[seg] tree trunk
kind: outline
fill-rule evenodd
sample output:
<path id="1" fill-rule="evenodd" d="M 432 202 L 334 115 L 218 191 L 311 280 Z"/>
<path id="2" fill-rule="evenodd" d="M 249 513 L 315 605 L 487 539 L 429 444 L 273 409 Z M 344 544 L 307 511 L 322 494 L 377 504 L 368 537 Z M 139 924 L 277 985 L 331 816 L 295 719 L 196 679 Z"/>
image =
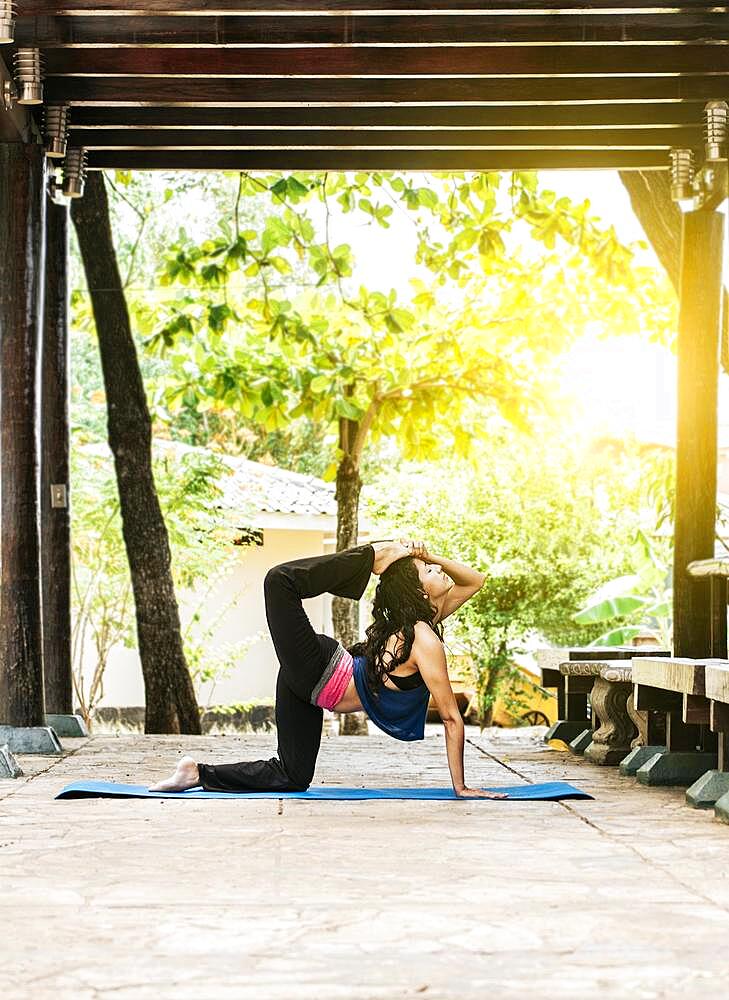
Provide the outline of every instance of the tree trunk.
<path id="1" fill-rule="evenodd" d="M 632 207 L 649 241 L 666 271 L 677 293 L 679 289 L 681 241 L 681 212 L 670 196 L 670 171 L 619 171 L 620 178 L 630 197 Z M 729 373 L 729 293 L 724 289 L 723 296 L 721 347 L 721 363 L 723 370 Z"/>
<path id="2" fill-rule="evenodd" d="M 496 653 L 489 658 L 488 676 L 482 691 L 479 722 L 481 730 L 491 727 L 493 723 L 494 708 L 502 682 L 505 670 L 509 663 L 508 644 L 503 638 L 499 643 Z M 489 705 L 484 709 L 483 703 L 488 699 Z"/>
<path id="3" fill-rule="evenodd" d="M 357 466 L 348 451 L 345 443 L 355 438 L 357 422 L 341 418 L 340 423 L 340 438 L 344 443 L 345 455 L 337 470 L 335 497 L 337 501 L 337 531 L 336 552 L 358 545 L 358 506 L 362 483 Z M 334 635 L 346 648 L 359 641 L 359 605 L 357 601 L 335 596 L 332 600 L 332 618 Z M 365 712 L 341 714 L 339 720 L 339 735 L 368 735 Z"/>
<path id="4" fill-rule="evenodd" d="M 349 456 L 345 456 L 338 469 L 337 474 L 335 499 L 337 499 L 337 533 L 336 550 L 340 551 L 358 545 L 358 504 L 362 484 L 359 472 Z M 332 600 L 332 618 L 335 637 L 347 647 L 359 640 L 359 605 L 357 601 L 335 596 Z"/>
<path id="5" fill-rule="evenodd" d="M 200 716 L 191 679 L 183 652 L 178 608 L 171 573 L 171 556 L 167 531 L 158 500 L 152 472 L 151 422 L 113 243 L 103 173 L 94 170 L 87 175 L 84 197 L 72 201 L 72 217 L 77 233 L 96 325 L 106 396 L 109 443 L 114 457 L 121 511 L 123 535 L 129 562 L 136 612 L 138 641 L 146 694 L 145 733 L 201 733 Z"/>

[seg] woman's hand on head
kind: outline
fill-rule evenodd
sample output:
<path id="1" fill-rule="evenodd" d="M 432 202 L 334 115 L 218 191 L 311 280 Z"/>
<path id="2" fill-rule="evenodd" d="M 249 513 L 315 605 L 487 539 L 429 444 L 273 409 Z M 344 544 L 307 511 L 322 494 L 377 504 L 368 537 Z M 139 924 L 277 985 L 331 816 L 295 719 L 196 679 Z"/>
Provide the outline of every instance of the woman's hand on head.
<path id="1" fill-rule="evenodd" d="M 405 538 L 403 538 L 398 541 L 405 546 L 411 556 L 427 561 L 431 558 L 427 550 L 427 547 L 425 541 Z"/>
<path id="2" fill-rule="evenodd" d="M 466 787 L 455 792 L 458 798 L 490 798 L 494 799 L 499 798 L 508 798 L 507 793 L 490 792 L 480 789 L 474 789 Z"/>

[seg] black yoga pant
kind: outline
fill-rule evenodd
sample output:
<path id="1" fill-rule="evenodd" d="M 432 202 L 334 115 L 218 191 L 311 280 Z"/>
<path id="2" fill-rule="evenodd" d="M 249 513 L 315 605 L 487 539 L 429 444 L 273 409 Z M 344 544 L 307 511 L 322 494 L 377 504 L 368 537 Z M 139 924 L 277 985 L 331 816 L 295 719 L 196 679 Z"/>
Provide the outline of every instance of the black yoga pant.
<path id="1" fill-rule="evenodd" d="M 277 679 L 275 712 L 278 740 L 278 755 L 270 759 L 218 765 L 199 763 L 200 783 L 204 789 L 226 791 L 256 790 L 263 791 L 306 790 L 313 778 L 321 737 L 323 710 L 310 702 L 311 694 L 333 658 L 341 654 L 342 646 L 334 638 L 315 632 L 301 602 L 326 592 L 342 597 L 359 599 L 364 592 L 371 575 L 375 554 L 371 543 L 334 553 L 298 559 L 276 565 L 268 570 L 263 582 L 267 622 L 280 665 Z"/>

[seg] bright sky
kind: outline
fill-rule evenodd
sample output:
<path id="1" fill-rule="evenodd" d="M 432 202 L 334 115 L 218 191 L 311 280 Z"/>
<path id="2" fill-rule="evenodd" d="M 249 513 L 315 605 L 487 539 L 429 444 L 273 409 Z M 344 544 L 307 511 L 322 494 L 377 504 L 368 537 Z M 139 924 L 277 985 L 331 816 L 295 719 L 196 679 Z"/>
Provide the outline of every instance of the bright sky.
<path id="1" fill-rule="evenodd" d="M 633 338 L 622 337 L 605 340 L 588 334 L 564 358 L 562 391 L 572 398 L 575 408 L 571 424 L 587 437 L 596 433 L 625 434 L 634 433 L 644 439 L 672 443 L 675 435 L 675 359 L 668 349 Z M 588 198 L 591 211 L 605 226 L 613 224 L 620 240 L 629 243 L 647 238 L 633 212 L 627 192 L 615 171 L 539 171 L 540 187 L 555 191 L 558 197 L 566 195 L 578 203 Z M 395 258 L 412 259 L 413 234 L 404 209 L 401 221 L 394 213 L 388 238 L 397 253 L 382 253 L 382 230 L 366 226 L 356 241 L 358 263 L 368 284 L 384 289 L 395 287 L 399 293 L 407 297 L 409 272 L 398 270 Z M 340 218 L 336 241 L 353 242 L 351 234 L 352 216 Z M 639 263 L 661 267 L 651 247 L 638 255 Z M 428 175 L 422 175 L 421 185 L 428 186 Z"/>
<path id="2" fill-rule="evenodd" d="M 570 352 L 564 367 L 564 387 L 574 395 L 586 429 L 634 432 L 642 440 L 675 444 L 676 410 L 676 358 L 669 349 L 634 338 L 618 338 L 606 340 L 586 337 Z M 556 191 L 580 200 L 587 196 L 595 213 L 614 225 L 617 233 L 624 241 L 645 240 L 645 235 L 632 210 L 629 198 L 617 172 L 569 171 L 544 171 L 539 173 L 542 183 Z M 729 445 L 729 375 L 720 377 L 719 445 Z M 640 261 L 661 266 L 650 247 Z M 726 247 L 724 275 L 726 284 L 729 288 L 729 243 Z"/>

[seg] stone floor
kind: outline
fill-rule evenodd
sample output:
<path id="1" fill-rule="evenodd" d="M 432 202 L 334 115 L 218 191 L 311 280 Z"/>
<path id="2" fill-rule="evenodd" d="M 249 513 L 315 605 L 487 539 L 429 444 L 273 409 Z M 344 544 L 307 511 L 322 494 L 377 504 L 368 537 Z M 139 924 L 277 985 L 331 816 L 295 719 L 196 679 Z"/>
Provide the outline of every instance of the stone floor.
<path id="1" fill-rule="evenodd" d="M 378 1000 L 415 997 L 471 1000 L 528 998 L 725 998 L 729 990 L 729 827 L 685 806 L 681 789 L 652 789 L 539 742 L 544 729 L 467 731 L 466 780 L 486 786 L 567 779 L 595 796 L 595 800 L 539 801 L 369 802 L 108 800 L 53 800 L 65 783 L 83 777 L 146 784 L 169 772 L 181 750 L 210 762 L 271 755 L 271 737 L 100 737 L 66 741 L 64 758 L 20 757 L 26 777 L 0 784 L 0 997 L 141 1000 Z M 440 727 L 430 727 L 425 741 L 408 745 L 376 737 L 325 737 L 315 783 L 386 785 L 449 784 Z"/>

